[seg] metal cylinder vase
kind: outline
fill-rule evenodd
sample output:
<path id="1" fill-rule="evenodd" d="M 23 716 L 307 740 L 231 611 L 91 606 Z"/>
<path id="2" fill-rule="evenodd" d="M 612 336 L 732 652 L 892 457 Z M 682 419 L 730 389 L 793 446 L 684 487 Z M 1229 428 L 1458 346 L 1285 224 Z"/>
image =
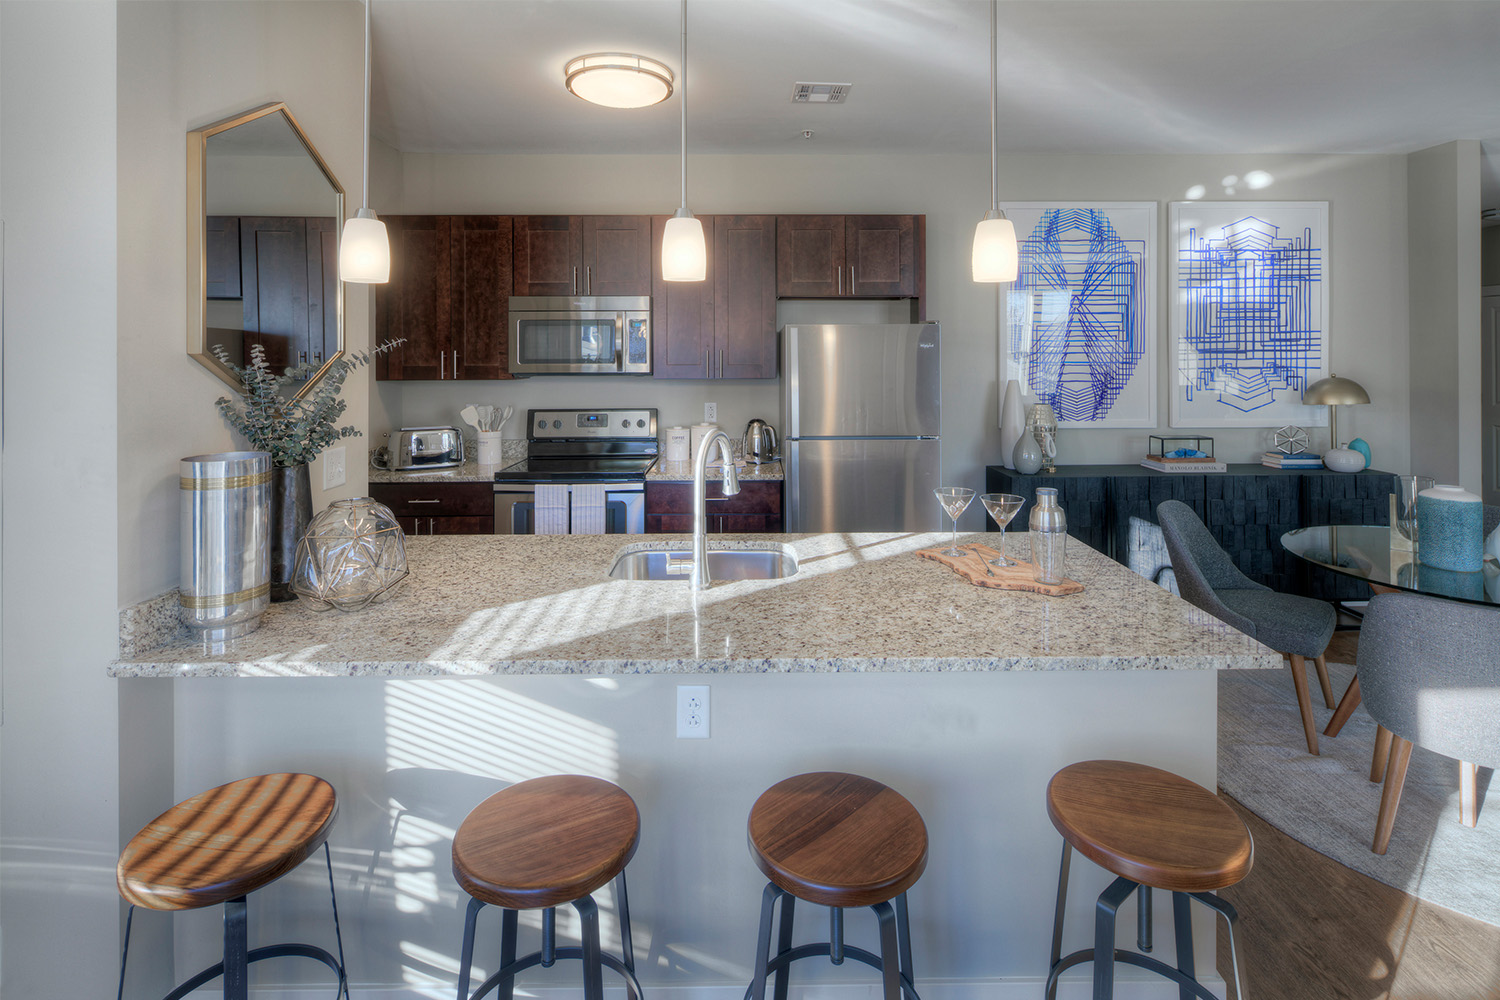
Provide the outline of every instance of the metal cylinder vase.
<path id="1" fill-rule="evenodd" d="M 271 474 L 270 513 L 271 546 L 270 551 L 270 599 L 274 602 L 285 602 L 297 599 L 292 587 L 297 546 L 312 520 L 310 473 L 306 463 L 297 466 L 273 468 Z"/>
<path id="2" fill-rule="evenodd" d="M 269 602 L 269 529 L 272 468 L 269 452 L 246 451 L 194 456 L 180 460 L 180 502 L 182 533 L 179 599 L 182 621 L 209 641 L 221 641 L 254 632 Z"/>

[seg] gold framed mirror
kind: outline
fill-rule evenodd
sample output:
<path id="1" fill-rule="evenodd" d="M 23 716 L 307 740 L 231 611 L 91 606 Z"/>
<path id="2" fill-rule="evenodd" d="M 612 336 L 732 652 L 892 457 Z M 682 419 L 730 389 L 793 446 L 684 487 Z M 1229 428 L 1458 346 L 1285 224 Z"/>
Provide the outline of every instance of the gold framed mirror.
<path id="1" fill-rule="evenodd" d="M 338 241 L 344 217 L 344 190 L 285 104 L 273 102 L 187 133 L 188 227 L 188 354 L 227 383 L 240 390 L 241 380 L 213 354 L 215 345 L 222 346 L 234 363 L 248 365 L 253 345 L 262 344 L 274 372 L 306 363 L 316 366 L 295 394 L 299 396 L 310 390 L 344 350 L 343 290 L 338 277 Z"/>

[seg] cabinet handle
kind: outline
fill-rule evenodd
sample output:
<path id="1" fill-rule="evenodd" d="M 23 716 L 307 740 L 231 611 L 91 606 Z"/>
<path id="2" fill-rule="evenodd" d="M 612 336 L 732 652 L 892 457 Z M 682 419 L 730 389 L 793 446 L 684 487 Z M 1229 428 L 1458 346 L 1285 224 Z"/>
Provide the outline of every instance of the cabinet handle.
<path id="1" fill-rule="evenodd" d="M 440 363 L 440 380 L 446 378 L 445 370 L 446 356 L 443 352 L 439 351 Z"/>
<path id="2" fill-rule="evenodd" d="M 843 293 L 843 287 L 842 276 L 843 266 L 839 265 L 837 269 L 838 283 L 838 289 L 837 294 L 842 295 Z"/>
<path id="3" fill-rule="evenodd" d="M 578 270 L 577 266 L 573 266 L 573 294 L 578 295 Z"/>
<path id="4" fill-rule="evenodd" d="M 407 503 L 414 504 L 432 504 L 441 503 L 442 499 L 412 499 L 407 501 Z"/>
<path id="5" fill-rule="evenodd" d="M 855 287 L 855 269 L 853 263 L 849 265 L 850 272 L 849 295 L 853 296 Z"/>
<path id="6" fill-rule="evenodd" d="M 453 378 L 457 379 L 459 370 L 458 353 L 455 349 L 453 352 L 452 368 Z"/>
<path id="7" fill-rule="evenodd" d="M 586 294 L 592 294 L 592 268 L 591 265 L 586 267 Z"/>
<path id="8" fill-rule="evenodd" d="M 299 362 L 306 365 L 307 359 L 307 352 L 302 350 L 299 354 Z"/>
<path id="9" fill-rule="evenodd" d="M 429 535 L 435 535 L 435 521 L 433 518 L 429 518 Z"/>
<path id="10" fill-rule="evenodd" d="M 719 368 L 718 377 L 723 378 L 724 376 L 724 352 L 722 346 L 718 351 Z"/>
<path id="11" fill-rule="evenodd" d="M 321 351 L 316 351 L 318 352 L 314 352 L 314 364 L 321 364 L 323 360 Z"/>

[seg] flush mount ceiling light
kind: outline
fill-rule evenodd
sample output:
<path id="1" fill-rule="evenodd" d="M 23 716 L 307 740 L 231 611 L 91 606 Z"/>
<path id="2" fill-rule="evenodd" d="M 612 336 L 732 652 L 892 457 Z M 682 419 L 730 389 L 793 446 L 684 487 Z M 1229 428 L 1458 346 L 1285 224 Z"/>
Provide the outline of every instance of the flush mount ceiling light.
<path id="1" fill-rule="evenodd" d="M 362 205 L 353 219 L 346 220 L 341 237 L 338 258 L 339 276 L 345 283 L 384 283 L 389 280 L 390 252 L 386 226 L 369 207 L 370 87 L 371 44 L 370 37 L 370 0 L 365 0 L 365 53 L 363 158 Z"/>
<path id="2" fill-rule="evenodd" d="M 702 224 L 687 208 L 686 102 L 687 32 L 686 17 L 688 0 L 681 0 L 681 86 L 679 95 L 681 132 L 681 200 L 679 209 L 665 224 L 662 245 L 662 276 L 665 281 L 702 281 L 706 279 L 706 243 Z"/>
<path id="3" fill-rule="evenodd" d="M 578 57 L 568 62 L 565 67 L 565 86 L 575 96 L 598 105 L 614 108 L 638 108 L 657 104 L 668 98 L 673 92 L 673 73 L 664 64 L 640 55 L 624 53 L 595 53 Z"/>
<path id="4" fill-rule="evenodd" d="M 991 0 L 991 17 L 989 50 L 990 66 L 990 101 L 992 206 L 977 226 L 972 247 L 972 275 L 975 282 L 1010 282 L 1016 279 L 1018 272 L 1018 251 L 1014 226 L 998 207 L 997 112 L 997 1 Z"/>

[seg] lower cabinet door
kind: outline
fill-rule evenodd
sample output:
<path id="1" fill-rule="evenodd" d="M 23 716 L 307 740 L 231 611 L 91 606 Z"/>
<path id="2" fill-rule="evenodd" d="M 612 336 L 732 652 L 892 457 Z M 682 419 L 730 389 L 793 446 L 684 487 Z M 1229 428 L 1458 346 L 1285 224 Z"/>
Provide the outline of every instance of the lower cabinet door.
<path id="1" fill-rule="evenodd" d="M 417 535 L 493 534 L 493 516 L 398 516 L 397 521 L 408 536 Z"/>

